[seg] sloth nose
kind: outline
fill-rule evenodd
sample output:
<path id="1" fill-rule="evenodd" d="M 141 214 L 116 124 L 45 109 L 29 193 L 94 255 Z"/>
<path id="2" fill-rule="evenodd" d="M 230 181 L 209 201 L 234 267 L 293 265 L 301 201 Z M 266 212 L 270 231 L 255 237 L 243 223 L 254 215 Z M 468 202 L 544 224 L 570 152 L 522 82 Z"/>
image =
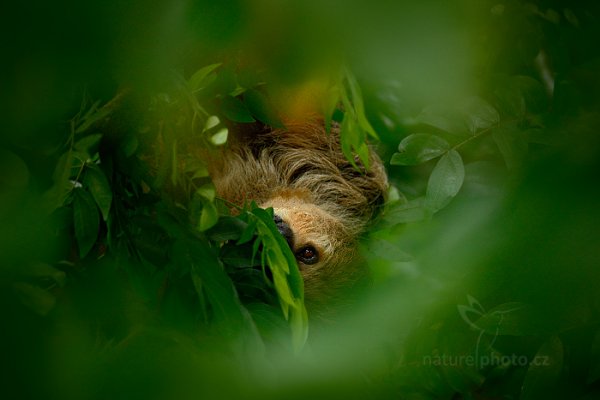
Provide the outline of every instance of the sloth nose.
<path id="1" fill-rule="evenodd" d="M 294 239 L 294 235 L 292 230 L 288 224 L 278 215 L 274 214 L 273 220 L 275 223 L 279 231 L 286 240 L 291 250 L 292 248 L 293 250 Z"/>

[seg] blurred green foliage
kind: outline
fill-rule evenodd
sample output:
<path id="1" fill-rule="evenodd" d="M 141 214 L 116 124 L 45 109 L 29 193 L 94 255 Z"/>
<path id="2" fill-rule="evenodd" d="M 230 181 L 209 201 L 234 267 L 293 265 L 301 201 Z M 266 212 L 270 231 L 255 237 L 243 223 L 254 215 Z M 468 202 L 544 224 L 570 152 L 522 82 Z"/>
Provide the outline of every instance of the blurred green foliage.
<path id="1" fill-rule="evenodd" d="M 4 391 L 8 397 L 33 398 L 300 398 L 514 399 L 563 398 L 594 399 L 600 395 L 600 288 L 598 224 L 600 9 L 596 2 L 537 1 L 371 2 L 361 1 L 200 1 L 151 4 L 144 2 L 88 4 L 72 2 L 3 5 L 2 132 L 0 139 L 0 296 Z M 364 159 L 366 141 L 376 142 L 392 183 L 389 203 L 362 246 L 366 266 L 372 271 L 373 285 L 353 308 L 331 323 L 308 322 L 297 267 L 266 211 L 250 206 L 231 217 L 215 194 L 204 161 L 185 151 L 196 140 L 208 148 L 225 144 L 228 122 L 280 125 L 274 93 L 322 74 L 332 78 L 327 99 L 317 99 L 328 117 L 341 123 L 345 154 Z"/>

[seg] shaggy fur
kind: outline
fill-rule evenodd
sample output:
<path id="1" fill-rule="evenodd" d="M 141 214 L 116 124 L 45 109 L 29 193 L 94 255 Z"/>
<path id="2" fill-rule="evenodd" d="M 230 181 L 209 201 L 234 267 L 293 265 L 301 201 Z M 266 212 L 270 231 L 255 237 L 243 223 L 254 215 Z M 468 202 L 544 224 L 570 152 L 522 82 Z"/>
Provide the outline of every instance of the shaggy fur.
<path id="1" fill-rule="evenodd" d="M 322 122 L 317 118 L 310 118 L 301 122 L 288 122 L 285 129 L 235 133 L 229 145 L 211 164 L 211 174 L 219 196 L 237 205 L 253 200 L 262 207 L 273 207 L 275 212 L 289 227 L 293 235 L 290 245 L 294 253 L 308 244 L 313 246 L 319 255 L 319 260 L 315 264 L 307 265 L 299 261 L 299 266 L 305 282 L 305 299 L 310 310 L 321 309 L 340 300 L 344 288 L 351 287 L 366 274 L 356 261 L 356 242 L 383 203 L 387 187 L 387 180 L 381 161 L 374 152 L 370 154 L 370 170 L 357 171 L 342 154 L 338 128 L 334 127 L 331 133 L 326 132 Z"/>

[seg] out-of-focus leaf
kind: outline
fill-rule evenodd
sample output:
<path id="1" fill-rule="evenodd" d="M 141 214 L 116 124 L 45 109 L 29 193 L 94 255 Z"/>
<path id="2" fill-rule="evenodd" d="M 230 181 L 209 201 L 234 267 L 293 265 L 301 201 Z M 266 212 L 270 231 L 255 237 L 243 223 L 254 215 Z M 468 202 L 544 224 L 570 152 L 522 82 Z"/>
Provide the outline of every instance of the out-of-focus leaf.
<path id="1" fill-rule="evenodd" d="M 389 164 L 396 165 L 417 165 L 437 157 L 441 155 L 450 148 L 448 142 L 438 136 L 429 134 L 412 134 L 402 140 L 398 147 L 398 153 L 394 153 Z"/>
<path id="2" fill-rule="evenodd" d="M 81 258 L 88 254 L 96 241 L 99 229 L 99 215 L 97 206 L 93 198 L 88 192 L 80 188 L 74 190 L 73 210 L 75 234 L 79 249 L 79 254 Z"/>
<path id="3" fill-rule="evenodd" d="M 113 111 L 109 108 L 103 107 L 97 108 L 100 102 L 96 102 L 88 111 L 81 120 L 80 124 L 76 127 L 75 132 L 77 134 L 87 131 L 91 126 L 105 118 Z"/>
<path id="4" fill-rule="evenodd" d="M 435 212 L 445 207 L 459 191 L 462 185 L 464 178 L 464 166 L 461 158 L 458 152 L 451 149 L 448 153 L 441 157 L 433 170 L 428 182 L 425 204 L 427 208 Z"/>
<path id="5" fill-rule="evenodd" d="M 212 135 L 210 139 L 212 143 L 213 144 L 217 146 L 223 145 L 227 142 L 228 134 L 228 129 L 224 127 L 219 130 L 214 134 Z"/>
<path id="6" fill-rule="evenodd" d="M 534 78 L 527 76 L 513 76 L 509 77 L 498 78 L 494 93 L 499 109 L 510 116 L 518 117 L 522 117 L 526 114 L 545 112 L 548 106 L 548 97 L 542 84 Z"/>
<path id="7" fill-rule="evenodd" d="M 552 398 L 558 385 L 557 381 L 563 368 L 564 351 L 562 342 L 558 337 L 553 336 L 541 346 L 534 358 L 531 362 L 524 379 L 521 391 L 521 395 L 520 399 L 528 400 L 530 399 L 534 400 L 546 398 Z"/>
<path id="8" fill-rule="evenodd" d="M 432 126 L 446 132 L 459 135 L 465 133 L 467 129 L 463 116 L 458 113 L 456 109 L 442 105 L 432 105 L 424 108 L 416 118 L 418 122 Z"/>
<path id="9" fill-rule="evenodd" d="M 355 113 L 357 120 L 358 126 L 373 138 L 377 139 L 378 137 L 376 133 L 367 119 L 365 113 L 365 109 L 363 101 L 362 94 L 360 87 L 356 79 L 352 73 L 348 70 L 345 71 L 345 76 L 348 82 L 352 97 L 352 103 L 354 106 Z"/>
<path id="10" fill-rule="evenodd" d="M 253 117 L 270 126 L 277 128 L 283 128 L 284 126 L 283 122 L 281 121 L 274 108 L 264 94 L 255 89 L 249 89 L 244 94 L 244 102 L 248 108 Z"/>
<path id="11" fill-rule="evenodd" d="M 0 208 L 4 207 L 11 204 L 16 203 L 27 187 L 29 182 L 29 171 L 26 165 L 20 157 L 13 153 L 0 148 Z"/>
<path id="12" fill-rule="evenodd" d="M 202 198 L 202 205 L 203 205 L 200 218 L 198 225 L 198 230 L 205 231 L 210 228 L 214 226 L 217 222 L 219 217 L 218 216 L 218 212 L 213 202 L 209 201 L 206 199 Z"/>
<path id="13" fill-rule="evenodd" d="M 84 137 L 76 142 L 75 141 L 74 148 L 90 156 L 94 155 L 98 150 L 98 145 L 100 141 L 103 136 L 102 134 L 93 134 Z"/>
<path id="14" fill-rule="evenodd" d="M 124 155 L 127 157 L 134 155 L 137 150 L 139 145 L 139 141 L 135 135 L 131 134 L 132 135 L 126 135 L 123 139 L 121 149 Z"/>
<path id="15" fill-rule="evenodd" d="M 478 329 L 482 330 L 491 335 L 505 335 L 520 336 L 537 334 L 541 333 L 540 328 L 537 324 L 538 321 L 532 309 L 526 304 L 515 302 L 511 302 L 502 304 L 483 314 L 474 324 Z"/>
<path id="16" fill-rule="evenodd" d="M 394 225 L 420 221 L 427 219 L 431 216 L 431 211 L 425 207 L 425 197 L 420 197 L 404 203 L 394 205 L 385 211 L 383 218 L 384 225 Z"/>
<path id="17" fill-rule="evenodd" d="M 200 90 L 205 87 L 207 82 L 207 78 L 209 74 L 219 67 L 222 63 L 216 63 L 204 67 L 200 69 L 191 76 L 188 83 L 193 92 L 194 91 Z"/>
<path id="18" fill-rule="evenodd" d="M 60 287 L 64 286 L 66 282 L 66 274 L 62 271 L 48 264 L 44 263 L 37 263 L 32 265 L 25 268 L 23 272 L 28 278 L 32 278 L 37 280 L 44 279 L 51 280 L 52 282 Z"/>
<path id="19" fill-rule="evenodd" d="M 213 115 L 212 115 L 208 117 L 205 123 L 204 130 L 205 131 L 207 131 L 217 126 L 221 122 L 219 118 L 217 116 Z"/>
<path id="20" fill-rule="evenodd" d="M 216 194 L 216 190 L 214 184 L 210 183 L 206 183 L 198 188 L 196 191 L 196 193 L 206 199 L 210 202 L 213 202 L 215 198 Z"/>
<path id="21" fill-rule="evenodd" d="M 23 282 L 15 282 L 13 287 L 22 303 L 36 313 L 43 316 L 47 315 L 56 305 L 56 297 L 51 293 L 41 288 L 31 284 Z"/>
<path id="22" fill-rule="evenodd" d="M 373 257 L 391 261 L 396 262 L 403 262 L 412 261 L 413 257 L 409 254 L 404 251 L 397 245 L 387 240 L 379 239 L 377 240 L 372 240 L 366 250 L 366 252 L 371 254 Z"/>
<path id="23" fill-rule="evenodd" d="M 254 122 L 255 120 L 250 112 L 248 108 L 241 100 L 236 97 L 230 96 L 225 96 L 222 101 L 221 108 L 224 115 L 229 119 L 235 122 L 246 123 Z"/>
<path id="24" fill-rule="evenodd" d="M 462 112 L 465 116 L 466 120 L 466 126 L 472 134 L 476 134 L 479 130 L 487 129 L 499 123 L 500 117 L 496 109 L 479 97 L 470 97 L 463 102 L 460 107 Z"/>
<path id="25" fill-rule="evenodd" d="M 88 188 L 102 214 L 104 220 L 105 222 L 108 218 L 112 201 L 112 190 L 108 181 L 103 171 L 95 165 L 89 165 L 85 173 L 84 180 L 84 185 Z"/>
<path id="26" fill-rule="evenodd" d="M 528 146 L 527 139 L 524 132 L 517 127 L 515 123 L 514 123 L 497 126 L 492 132 L 493 138 L 503 156 L 506 164 L 509 169 L 515 169 L 522 165 L 528 151 Z"/>
<path id="27" fill-rule="evenodd" d="M 340 99 L 340 91 L 337 86 L 333 86 L 327 93 L 323 102 L 323 109 L 324 109 L 323 113 L 325 118 L 325 127 L 327 132 L 330 132 L 331 128 L 332 118 Z"/>
<path id="28" fill-rule="evenodd" d="M 43 194 L 42 199 L 44 205 L 47 212 L 50 213 L 63 204 L 68 193 L 73 188 L 73 184 L 69 181 L 71 174 L 71 169 L 73 162 L 73 155 L 72 151 L 67 151 L 61 155 L 53 172 L 53 186 L 50 188 Z"/>
<path id="29" fill-rule="evenodd" d="M 592 342 L 590 358 L 590 368 L 587 377 L 587 383 L 590 384 L 597 381 L 600 377 L 600 330 L 596 332 L 596 333 Z"/>

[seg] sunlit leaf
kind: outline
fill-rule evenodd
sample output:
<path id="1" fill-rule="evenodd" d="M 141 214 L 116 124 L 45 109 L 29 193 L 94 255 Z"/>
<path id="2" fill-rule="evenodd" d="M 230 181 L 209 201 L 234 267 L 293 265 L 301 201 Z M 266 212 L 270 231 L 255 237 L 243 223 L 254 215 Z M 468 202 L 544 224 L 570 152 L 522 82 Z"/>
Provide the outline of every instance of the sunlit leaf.
<path id="1" fill-rule="evenodd" d="M 209 130 L 215 127 L 220 124 L 220 119 L 216 116 L 214 115 L 212 115 L 207 118 L 204 128 L 204 132 L 205 131 Z"/>
<path id="2" fill-rule="evenodd" d="M 398 153 L 394 153 L 389 164 L 396 165 L 417 165 L 437 157 L 450 149 L 448 142 L 438 136 L 429 134 L 412 134 L 402 140 L 398 148 Z"/>
<path id="3" fill-rule="evenodd" d="M 221 128 L 217 133 L 213 134 L 210 139 L 212 143 L 213 144 L 217 146 L 223 145 L 227 142 L 228 134 L 228 129 L 226 128 Z"/>

